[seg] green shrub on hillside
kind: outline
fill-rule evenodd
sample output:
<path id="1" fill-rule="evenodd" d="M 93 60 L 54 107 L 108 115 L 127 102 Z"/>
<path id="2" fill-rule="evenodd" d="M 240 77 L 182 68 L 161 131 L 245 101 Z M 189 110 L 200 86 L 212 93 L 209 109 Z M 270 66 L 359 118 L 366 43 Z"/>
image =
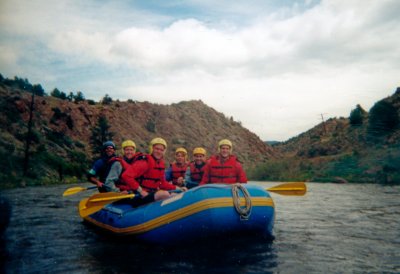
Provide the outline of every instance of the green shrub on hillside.
<path id="1" fill-rule="evenodd" d="M 382 100 L 374 104 L 370 111 L 369 120 L 367 131 L 370 136 L 381 136 L 386 135 L 393 132 L 397 128 L 399 124 L 399 117 L 396 108 L 390 103 L 386 101 Z"/>
<path id="2" fill-rule="evenodd" d="M 330 182 L 335 181 L 335 177 L 340 177 L 350 182 L 360 182 L 361 178 L 365 179 L 366 175 L 365 173 L 366 169 L 365 167 L 361 166 L 359 162 L 359 158 L 354 155 L 345 155 L 334 160 L 328 163 L 325 167 L 324 172 L 320 175 L 325 178 Z M 367 179 L 372 181 L 372 178 Z"/>
<path id="3" fill-rule="evenodd" d="M 74 97 L 74 102 L 77 103 L 85 100 L 85 98 L 84 94 L 80 91 L 78 91 Z"/>
<path id="4" fill-rule="evenodd" d="M 0 100 L 0 109 L 2 110 L 2 114 L 4 114 L 4 117 L 0 117 L 1 128 L 2 127 L 9 127 L 10 125 L 19 121 L 21 121 L 21 115 L 16 106 L 16 101 L 20 99 L 20 97 L 19 96 L 16 96 L 7 98 L 1 97 Z"/>
<path id="5" fill-rule="evenodd" d="M 57 173 L 60 181 L 66 176 L 75 176 L 81 178 L 85 174 L 87 170 L 87 166 L 82 163 L 88 163 L 87 158 L 85 154 L 81 152 L 77 151 L 69 151 L 69 157 L 63 157 L 53 153 L 46 151 L 44 151 L 36 156 L 36 160 L 37 159 L 39 163 L 42 163 L 51 168 L 55 172 Z"/>
<path id="6" fill-rule="evenodd" d="M 150 132 L 155 133 L 156 131 L 156 124 L 153 120 L 149 119 L 151 120 L 148 120 L 145 126 L 146 129 Z"/>
<path id="7" fill-rule="evenodd" d="M 101 104 L 106 105 L 110 105 L 113 101 L 113 100 L 107 93 L 101 100 Z"/>
<path id="8" fill-rule="evenodd" d="M 367 112 L 358 104 L 355 109 L 352 110 L 350 114 L 349 120 L 351 125 L 354 126 L 359 126 L 363 124 L 364 119 L 367 114 Z"/>
<path id="9" fill-rule="evenodd" d="M 307 164 L 302 166 L 297 162 L 293 161 L 289 159 L 283 160 L 276 160 L 267 162 L 257 166 L 249 171 L 247 175 L 251 180 L 264 181 L 286 181 L 299 180 L 304 181 L 311 178 L 310 168 Z"/>
<path id="10" fill-rule="evenodd" d="M 61 91 L 56 88 L 49 94 L 52 96 L 56 98 L 63 99 L 61 100 L 66 100 L 67 98 L 67 97 L 66 93 Z"/>
<path id="11" fill-rule="evenodd" d="M 72 147 L 74 142 L 73 142 L 71 138 L 64 134 L 64 133 L 51 130 L 50 130 L 46 132 L 46 135 L 47 139 L 56 144 L 62 147 L 65 146 L 66 146 L 70 148 Z"/>

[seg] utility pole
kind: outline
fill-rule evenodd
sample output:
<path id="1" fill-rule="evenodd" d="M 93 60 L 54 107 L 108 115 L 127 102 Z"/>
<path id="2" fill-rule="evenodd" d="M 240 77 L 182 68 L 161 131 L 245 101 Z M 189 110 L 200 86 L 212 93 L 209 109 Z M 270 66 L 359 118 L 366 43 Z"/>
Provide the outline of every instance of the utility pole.
<path id="1" fill-rule="evenodd" d="M 321 117 L 323 124 L 325 134 L 326 136 L 327 132 L 325 121 L 323 115 L 323 113 L 319 114 L 321 115 Z"/>

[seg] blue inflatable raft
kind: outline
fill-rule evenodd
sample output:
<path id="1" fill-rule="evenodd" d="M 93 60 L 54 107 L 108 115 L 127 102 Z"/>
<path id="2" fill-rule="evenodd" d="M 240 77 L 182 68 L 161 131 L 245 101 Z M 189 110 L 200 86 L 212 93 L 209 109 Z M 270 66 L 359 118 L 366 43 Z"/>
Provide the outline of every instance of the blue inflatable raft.
<path id="1" fill-rule="evenodd" d="M 160 244 L 179 243 L 211 237 L 217 237 L 230 234 L 243 233 L 270 238 L 272 234 L 275 214 L 273 201 L 268 192 L 260 186 L 249 184 L 236 184 L 232 185 L 218 184 L 211 184 L 197 187 L 164 200 L 155 202 L 134 208 L 128 203 L 120 202 L 106 205 L 98 211 L 88 216 L 83 216 L 84 220 L 100 228 L 118 235 L 133 235 L 136 239 L 148 243 Z M 85 209 L 85 205 L 88 199 L 84 199 L 80 203 L 79 208 L 80 212 Z"/>

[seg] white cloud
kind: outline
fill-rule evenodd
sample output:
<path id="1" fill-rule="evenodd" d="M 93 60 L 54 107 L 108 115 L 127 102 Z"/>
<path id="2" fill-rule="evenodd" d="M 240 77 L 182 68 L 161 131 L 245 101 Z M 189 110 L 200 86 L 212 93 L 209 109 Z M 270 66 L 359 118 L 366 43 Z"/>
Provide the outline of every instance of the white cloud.
<path id="1" fill-rule="evenodd" d="M 0 58 L 0 63 L 2 67 L 12 67 L 15 69 L 18 58 L 18 54 L 17 54 L 16 50 L 10 47 L 2 46 L 0 44 L 0 53 L 1 51 Z"/>
<path id="2" fill-rule="evenodd" d="M 72 61 L 86 64 L 94 61 L 98 62 L 98 61 L 106 63 L 114 63 L 110 56 L 110 51 L 111 45 L 109 42 L 109 37 L 103 33 L 100 32 L 88 33 L 78 30 L 74 31 L 70 31 L 56 34 L 50 41 L 48 47 L 53 51 L 68 56 L 77 57 Z"/>
<path id="3" fill-rule="evenodd" d="M 201 69 L 213 71 L 215 66 L 219 69 L 240 65 L 246 61 L 247 50 L 239 39 L 233 35 L 225 32 L 210 28 L 201 22 L 193 19 L 176 21 L 165 29 L 156 29 L 140 28 L 134 27 L 123 31 L 117 34 L 112 49 L 113 54 L 128 61 L 133 66 L 153 70 L 171 70 Z"/>
<path id="4" fill-rule="evenodd" d="M 237 120 L 264 139 L 283 140 L 298 134 L 320 122 L 320 113 L 326 113 L 327 117 L 347 116 L 352 108 L 359 103 L 367 109 L 376 101 L 388 95 L 399 85 L 398 77 L 400 70 L 400 26 L 397 12 L 400 8 L 400 2 L 392 0 L 380 1 L 334 0 L 293 2 L 285 6 L 280 2 L 253 1 L 253 5 L 239 1 L 227 6 L 227 2 L 187 1 L 185 8 L 190 10 L 190 17 L 178 13 L 181 2 L 163 3 L 163 9 L 157 10 L 155 5 L 144 1 L 140 8 L 127 2 L 67 1 L 25 1 L 3 1 L 2 5 L 8 12 L 0 12 L 0 29 L 4 38 L 0 42 L 0 69 L 24 77 L 44 75 L 51 85 L 58 85 L 57 80 L 63 79 L 65 85 L 76 90 L 83 90 L 88 98 L 100 99 L 106 92 L 114 97 L 159 103 L 172 103 L 184 100 L 201 99 L 207 104 Z M 172 10 L 175 14 L 162 13 L 162 10 Z"/>

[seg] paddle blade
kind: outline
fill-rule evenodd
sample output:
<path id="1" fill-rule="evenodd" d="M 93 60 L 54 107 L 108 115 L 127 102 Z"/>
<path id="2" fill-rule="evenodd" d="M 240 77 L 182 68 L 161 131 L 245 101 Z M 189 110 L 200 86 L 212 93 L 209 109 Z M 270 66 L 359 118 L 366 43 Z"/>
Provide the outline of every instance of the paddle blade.
<path id="1" fill-rule="evenodd" d="M 72 195 L 78 193 L 82 191 L 94 189 L 97 189 L 97 186 L 92 186 L 87 188 L 79 187 L 73 187 L 66 190 L 63 194 L 63 196 L 67 196 Z"/>
<path id="2" fill-rule="evenodd" d="M 65 191 L 64 190 L 63 196 L 67 196 L 75 194 L 86 190 L 86 188 L 80 187 L 74 187 L 70 188 Z"/>
<path id="3" fill-rule="evenodd" d="M 95 206 L 87 207 L 87 204 L 88 198 L 81 200 L 81 201 L 79 205 L 79 215 L 83 218 L 84 218 L 90 215 L 95 213 L 96 212 L 101 210 L 104 206 L 104 205 Z"/>
<path id="4" fill-rule="evenodd" d="M 101 193 L 95 194 L 88 198 L 81 201 L 79 205 L 79 213 L 82 218 L 86 217 L 102 209 L 106 205 L 122 199 L 131 198 L 135 197 L 135 194 L 127 194 L 112 192 L 107 192 L 105 193 Z"/>
<path id="5" fill-rule="evenodd" d="M 301 196 L 305 195 L 306 191 L 307 191 L 305 183 L 301 182 L 298 182 L 294 183 L 287 183 L 272 187 L 268 189 L 266 189 L 267 191 L 277 193 L 282 195 Z"/>

